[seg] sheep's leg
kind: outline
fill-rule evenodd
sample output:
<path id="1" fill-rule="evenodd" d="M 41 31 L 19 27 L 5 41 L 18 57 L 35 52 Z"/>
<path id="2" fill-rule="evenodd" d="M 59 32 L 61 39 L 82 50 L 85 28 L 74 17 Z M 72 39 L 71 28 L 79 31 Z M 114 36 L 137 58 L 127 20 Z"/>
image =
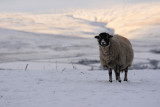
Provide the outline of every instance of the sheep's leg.
<path id="1" fill-rule="evenodd" d="M 117 67 L 114 69 L 116 80 L 118 80 L 118 72 L 117 74 L 118 67 Z"/>
<path id="2" fill-rule="evenodd" d="M 109 82 L 112 82 L 112 69 L 109 68 Z"/>
<path id="3" fill-rule="evenodd" d="M 124 81 L 128 81 L 127 76 L 128 70 L 128 66 L 125 70 L 125 74 Z"/>
<path id="4" fill-rule="evenodd" d="M 117 73 L 118 81 L 121 82 L 120 73 L 120 66 L 117 71 Z"/>

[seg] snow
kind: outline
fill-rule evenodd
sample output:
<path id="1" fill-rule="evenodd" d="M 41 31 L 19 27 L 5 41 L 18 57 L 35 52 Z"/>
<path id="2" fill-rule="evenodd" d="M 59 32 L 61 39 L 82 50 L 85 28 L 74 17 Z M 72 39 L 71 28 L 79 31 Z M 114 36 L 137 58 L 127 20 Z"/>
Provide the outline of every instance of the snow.
<path id="1" fill-rule="evenodd" d="M 147 33 L 149 33 L 153 36 L 157 35 L 159 34 L 160 24 L 159 19 L 160 21 L 160 10 L 159 8 L 160 2 L 154 2 L 152 3 L 144 3 L 140 4 L 132 5 L 119 6 L 107 9 L 78 9 L 62 11 L 55 11 L 48 13 L 39 13 L 35 14 L 33 13 L 7 12 L 1 12 L 0 17 L 0 27 L 2 28 L 18 30 L 22 31 L 38 33 L 42 33 L 58 35 L 72 36 L 85 37 L 92 38 L 94 34 L 95 35 L 96 35 L 100 32 L 104 32 L 104 31 L 108 32 L 112 34 L 114 33 L 123 35 L 131 39 L 135 39 L 135 38 L 139 37 L 143 38 L 142 33 L 146 33 L 146 30 L 148 30 Z M 147 10 L 147 15 L 146 13 Z"/>
<path id="2" fill-rule="evenodd" d="M 0 82 L 1 86 L 0 91 L 0 107 L 17 107 L 17 105 L 20 107 L 54 107 L 80 107 L 84 106 L 95 107 L 99 106 L 104 107 L 108 106 L 111 107 L 116 107 L 120 106 L 127 107 L 127 106 L 134 107 L 143 107 L 141 106 L 149 107 L 153 106 L 154 107 L 159 107 L 160 101 L 160 82 L 158 81 L 160 74 L 159 70 L 130 70 L 128 76 L 130 81 L 120 83 L 113 78 L 114 80 L 111 84 L 108 80 L 108 73 L 105 71 L 98 71 L 100 70 L 90 71 L 82 70 L 69 68 L 64 70 L 58 70 L 58 72 L 55 68 L 52 70 L 26 70 L 28 71 L 20 70 L 1 70 L 0 77 Z M 122 79 L 124 77 L 122 73 L 121 75 Z M 56 65 L 51 65 L 54 66 Z"/>
<path id="3" fill-rule="evenodd" d="M 159 24 L 160 16 L 160 11 L 159 7 L 160 3 L 158 0 L 154 0 L 155 2 L 146 2 L 115 6 L 108 8 L 96 9 L 98 8 L 90 9 L 83 8 L 81 9 L 46 11 L 41 13 L 13 11 L 15 12 L 2 11 L 5 6 L 0 6 L 0 107 L 77 107 L 116 107 L 120 106 L 127 107 L 159 107 L 160 103 L 160 82 L 158 81 L 160 76 L 160 47 L 159 49 L 160 41 L 160 22 Z M 93 37 L 104 31 L 113 34 L 119 34 L 125 36 L 131 41 L 134 51 L 134 57 L 133 66 L 129 69 L 128 82 L 123 81 L 120 83 L 116 81 L 113 72 L 113 82 L 109 83 L 108 72 L 101 69 L 100 65 L 98 45 L 97 40 Z M 124 73 L 123 72 L 121 76 L 122 81 L 124 77 Z M 45 2 L 43 1 L 39 1 L 40 5 Z M 51 0 L 48 0 L 48 3 L 51 4 Z M 24 10 L 29 9 L 24 6 Z M 31 5 L 30 10 L 34 10 Z M 26 1 L 24 2 L 28 3 L 30 2 Z M 85 2 L 87 3 L 91 0 Z"/>

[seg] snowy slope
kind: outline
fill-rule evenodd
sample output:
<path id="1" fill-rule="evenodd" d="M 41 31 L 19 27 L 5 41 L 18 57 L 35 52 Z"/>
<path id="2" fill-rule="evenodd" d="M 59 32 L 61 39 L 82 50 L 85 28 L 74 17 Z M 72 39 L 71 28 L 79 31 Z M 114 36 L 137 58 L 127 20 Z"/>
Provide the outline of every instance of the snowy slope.
<path id="1" fill-rule="evenodd" d="M 0 55 L 1 62 L 20 61 L 35 60 L 52 59 L 71 58 L 84 56 L 83 57 L 90 55 L 94 55 L 98 53 L 98 50 L 96 49 L 90 52 L 89 52 L 86 50 L 93 49 L 97 44 L 94 38 L 90 39 L 85 38 L 73 37 L 73 36 L 68 37 L 60 35 L 46 34 L 42 34 L 25 32 L 12 30 L 6 29 L 0 29 L 1 34 L 0 45 Z M 94 44 L 93 46 L 91 45 Z"/>
<path id="2" fill-rule="evenodd" d="M 42 33 L 71 36 L 86 37 L 92 37 L 100 32 L 104 31 L 123 35 L 129 38 L 133 38 L 142 37 L 142 33 L 146 33 L 146 28 L 151 27 L 157 30 L 152 31 L 152 36 L 159 33 L 158 29 L 160 28 L 160 14 L 159 16 L 160 10 L 159 8 L 160 2 L 155 2 L 157 3 L 152 2 L 154 3 L 144 3 L 140 4 L 132 5 L 119 6 L 107 9 L 83 9 L 60 11 L 56 10 L 52 12 L 48 13 L 35 14 L 31 13 L 20 13 L 14 12 L 16 13 L 2 12 L 0 14 L 0 27 L 3 28 L 18 30 L 30 32 L 41 33 Z"/>
<path id="3" fill-rule="evenodd" d="M 94 38 L 94 36 L 100 33 L 105 31 L 111 33 L 111 34 L 116 33 L 120 34 L 130 39 L 132 43 L 135 53 L 134 65 L 133 67 L 138 69 L 151 68 L 160 68 L 160 59 L 159 55 L 160 47 L 159 49 L 160 39 L 160 31 L 159 33 L 160 25 L 159 21 L 160 19 L 160 15 L 159 2 L 154 3 L 145 3 L 133 5 L 129 5 L 116 7 L 110 9 L 86 10 L 79 10 L 61 11 L 56 11 L 49 13 L 40 14 L 26 13 L 0 13 L 0 34 L 1 32 L 0 41 L 0 62 L 21 61 L 46 60 L 46 61 L 50 60 L 54 62 L 58 60 L 62 59 L 62 62 L 78 62 L 84 59 L 91 61 L 95 60 L 99 60 L 98 56 L 98 47 L 97 42 Z M 96 66 L 100 66 L 98 62 Z M 94 64 L 90 66 L 95 66 Z"/>
<path id="4" fill-rule="evenodd" d="M 8 62 L 12 62 L 14 66 L 16 64 L 14 62 L 19 61 L 27 61 L 36 62 L 34 61 L 41 62 L 54 62 L 54 64 L 57 60 L 59 63 L 76 63 L 91 67 L 96 67 L 97 70 L 100 65 L 99 62 L 99 53 L 98 44 L 95 38 L 84 38 L 69 36 L 56 35 L 50 34 L 46 34 L 32 33 L 13 30 L 5 29 L 0 29 L 1 34 L 0 45 L 0 61 L 1 63 Z M 149 69 L 156 68 L 160 68 L 160 59 L 159 55 L 160 47 L 159 49 L 160 40 L 159 36 L 155 37 L 157 36 L 151 38 L 146 36 L 146 38 L 140 39 L 131 39 L 135 55 L 132 69 L 140 69 L 151 68 Z M 0 66 L 1 70 L 6 68 L 4 66 Z M 88 65 L 84 63 L 87 61 Z M 146 43 L 147 40 L 147 45 Z"/>

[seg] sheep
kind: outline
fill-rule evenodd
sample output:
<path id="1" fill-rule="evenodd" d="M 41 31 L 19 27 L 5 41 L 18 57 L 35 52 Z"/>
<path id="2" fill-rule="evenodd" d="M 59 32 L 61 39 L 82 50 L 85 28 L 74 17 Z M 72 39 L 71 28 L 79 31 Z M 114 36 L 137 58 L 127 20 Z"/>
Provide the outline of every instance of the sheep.
<path id="1" fill-rule="evenodd" d="M 120 76 L 120 72 L 126 71 L 125 72 L 125 74 L 124 81 L 128 81 L 127 75 L 128 71 L 128 66 L 129 68 L 132 64 L 133 59 L 134 55 L 133 51 L 132 46 L 128 39 L 124 37 L 119 35 L 115 35 L 113 36 L 105 32 L 104 32 L 102 33 L 101 33 L 97 36 L 95 36 L 99 43 L 100 59 L 101 64 L 104 69 L 108 68 L 109 76 L 109 82 L 112 82 L 112 69 L 114 69 L 116 78 L 120 83 L 121 81 Z"/>

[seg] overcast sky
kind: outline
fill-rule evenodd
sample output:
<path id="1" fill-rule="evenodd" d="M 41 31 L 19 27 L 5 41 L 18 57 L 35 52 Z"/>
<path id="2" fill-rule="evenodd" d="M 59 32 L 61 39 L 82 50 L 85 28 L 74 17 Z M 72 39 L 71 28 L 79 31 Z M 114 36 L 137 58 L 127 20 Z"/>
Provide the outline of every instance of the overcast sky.
<path id="1" fill-rule="evenodd" d="M 0 12 L 44 12 L 53 10 L 58 9 L 76 9 L 78 8 L 83 9 L 90 8 L 88 9 L 97 8 L 105 8 L 113 6 L 111 5 L 116 5 L 123 4 L 132 3 L 149 2 L 160 1 L 160 0 L 0 0 Z"/>

